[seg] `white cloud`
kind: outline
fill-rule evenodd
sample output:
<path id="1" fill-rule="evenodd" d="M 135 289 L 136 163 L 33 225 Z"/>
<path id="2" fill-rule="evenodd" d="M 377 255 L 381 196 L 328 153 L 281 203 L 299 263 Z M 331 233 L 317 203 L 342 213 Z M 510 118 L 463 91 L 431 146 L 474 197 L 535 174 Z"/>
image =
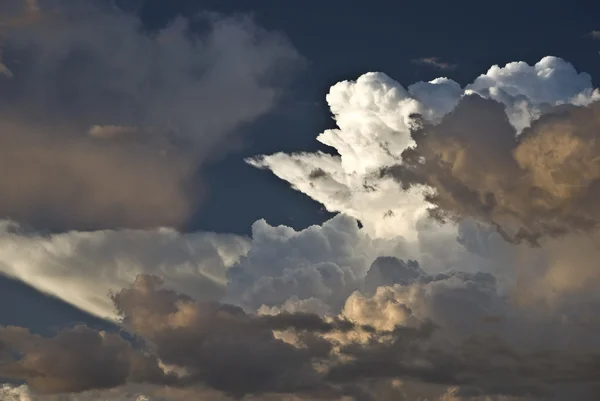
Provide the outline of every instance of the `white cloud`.
<path id="1" fill-rule="evenodd" d="M 249 252 L 228 272 L 229 283 L 227 300 L 244 306 L 254 311 L 264 305 L 268 307 L 282 307 L 287 310 L 304 310 L 337 312 L 348 295 L 360 286 L 372 262 L 380 255 L 399 256 L 407 253 L 402 242 L 371 239 L 363 230 L 359 229 L 356 220 L 343 215 L 339 215 L 319 226 L 313 226 L 298 232 L 289 227 L 284 226 L 272 227 L 262 219 L 253 225 L 252 241 Z"/>
<path id="2" fill-rule="evenodd" d="M 98 316 L 112 318 L 116 317 L 112 301 L 108 298 L 109 291 L 117 291 L 129 285 L 137 275 L 143 273 L 159 275 L 163 277 L 167 286 L 199 299 L 218 299 L 225 293 L 227 269 L 248 251 L 249 243 L 246 238 L 234 235 L 207 233 L 180 233 L 172 229 L 75 232 L 47 235 L 20 233 L 18 225 L 3 221 L 0 231 L 0 272 L 20 280 L 44 292 L 55 296 L 81 309 Z"/>
<path id="3" fill-rule="evenodd" d="M 293 188 L 304 193 L 322 204 L 330 211 L 345 213 L 360 220 L 371 236 L 391 238 L 400 235 L 411 241 L 416 241 L 419 224 L 428 205 L 422 198 L 426 188 L 413 188 L 405 192 L 388 176 L 381 176 L 381 170 L 400 162 L 400 153 L 413 143 L 410 137 L 411 113 L 421 113 L 426 120 L 436 123 L 443 115 L 452 110 L 463 94 L 475 92 L 503 103 L 510 120 L 518 131 L 526 127 L 549 107 L 562 104 L 585 105 L 600 98 L 600 93 L 592 87 L 591 77 L 585 73 L 578 73 L 571 64 L 555 57 L 546 57 L 532 67 L 522 62 L 508 64 L 504 67 L 494 66 L 485 74 L 463 89 L 454 81 L 444 78 L 413 84 L 406 89 L 383 73 L 366 73 L 354 81 L 343 81 L 333 86 L 326 98 L 337 124 L 337 129 L 327 130 L 318 136 L 317 140 L 335 149 L 339 155 L 332 156 L 322 153 L 275 154 L 248 159 L 250 165 L 271 170 L 276 176 L 290 183 Z"/>
<path id="4" fill-rule="evenodd" d="M 464 88 L 466 92 L 475 92 L 484 97 L 491 98 L 505 104 L 510 121 L 519 131 L 529 126 L 532 121 L 540 117 L 548 107 L 563 104 L 587 105 L 592 102 L 600 99 L 600 92 L 592 86 L 591 76 L 586 73 L 578 73 L 571 64 L 557 57 L 547 56 L 532 66 L 524 62 L 515 62 L 509 63 L 502 67 L 495 65 L 490 68 L 486 74 L 481 75 L 471 84 Z"/>
<path id="5" fill-rule="evenodd" d="M 0 387 L 0 399 L 4 401 L 36 401 L 32 397 L 27 386 L 25 385 L 15 386 L 7 384 L 2 384 Z"/>

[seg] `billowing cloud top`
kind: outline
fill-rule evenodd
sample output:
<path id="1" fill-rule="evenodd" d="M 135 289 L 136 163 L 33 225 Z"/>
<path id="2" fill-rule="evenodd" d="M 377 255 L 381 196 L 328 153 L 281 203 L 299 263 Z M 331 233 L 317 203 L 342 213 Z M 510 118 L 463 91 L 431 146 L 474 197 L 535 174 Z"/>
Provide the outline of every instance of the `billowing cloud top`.
<path id="1" fill-rule="evenodd" d="M 327 96 L 327 100 L 339 128 L 325 131 L 316 139 L 335 149 L 340 155 L 333 156 L 321 153 L 309 154 L 302 153 L 287 155 L 281 153 L 249 159 L 252 165 L 269 169 L 277 176 L 291 183 L 293 187 L 325 205 L 328 210 L 345 213 L 359 219 L 372 235 L 391 237 L 398 235 L 413 239 L 417 223 L 429 204 L 422 199 L 430 193 L 430 186 L 414 186 L 407 190 L 403 189 L 388 175 L 381 171 L 402 163 L 402 152 L 415 145 L 411 133 L 419 123 L 413 117 L 417 114 L 430 123 L 437 124 L 456 106 L 465 95 L 476 94 L 501 104 L 516 134 L 520 133 L 534 121 L 554 107 L 566 104 L 586 106 L 600 98 L 600 92 L 592 87 L 591 78 L 587 73 L 578 73 L 572 65 L 556 57 L 545 57 L 532 67 L 522 62 L 508 64 L 504 67 L 494 66 L 463 89 L 455 82 L 446 78 L 438 78 L 429 82 L 417 82 L 406 89 L 383 73 L 368 73 L 353 81 L 344 81 L 333 86 Z M 485 135 L 482 131 L 473 135 Z"/>

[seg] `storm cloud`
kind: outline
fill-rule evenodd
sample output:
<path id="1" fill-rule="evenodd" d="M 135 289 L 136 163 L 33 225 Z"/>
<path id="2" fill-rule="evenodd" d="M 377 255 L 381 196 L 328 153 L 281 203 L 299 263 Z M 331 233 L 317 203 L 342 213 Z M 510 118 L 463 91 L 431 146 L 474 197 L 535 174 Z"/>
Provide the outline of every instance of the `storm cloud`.
<path id="1" fill-rule="evenodd" d="M 282 35 L 265 31 L 247 17 L 200 15 L 195 21 L 180 19 L 155 32 L 148 32 L 137 17 L 108 4 L 93 1 L 77 2 L 43 0 L 33 1 L 10 0 L 1 4 L 0 113 L 1 155 L 0 190 L 4 195 L 0 203 L 0 216 L 26 222 L 42 229 L 152 228 L 158 226 L 181 226 L 197 208 L 204 192 L 196 172 L 204 162 L 240 145 L 239 127 L 272 109 L 280 93 L 280 84 L 286 81 L 300 57 Z M 192 28 L 192 22 L 203 25 L 203 31 Z"/>

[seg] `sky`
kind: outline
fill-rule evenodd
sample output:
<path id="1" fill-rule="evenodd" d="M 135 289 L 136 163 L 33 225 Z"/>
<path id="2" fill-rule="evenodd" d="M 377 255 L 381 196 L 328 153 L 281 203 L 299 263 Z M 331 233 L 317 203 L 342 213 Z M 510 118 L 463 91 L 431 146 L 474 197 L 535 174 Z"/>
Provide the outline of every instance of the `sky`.
<path id="1" fill-rule="evenodd" d="M 600 6 L 591 1 L 505 2 L 488 7 L 474 1 L 371 2 L 240 0 L 5 0 L 0 3 L 0 300 L 0 401 L 186 401 L 190 400 L 497 401 L 591 401 L 600 398 L 599 284 L 600 224 L 600 76 Z"/>

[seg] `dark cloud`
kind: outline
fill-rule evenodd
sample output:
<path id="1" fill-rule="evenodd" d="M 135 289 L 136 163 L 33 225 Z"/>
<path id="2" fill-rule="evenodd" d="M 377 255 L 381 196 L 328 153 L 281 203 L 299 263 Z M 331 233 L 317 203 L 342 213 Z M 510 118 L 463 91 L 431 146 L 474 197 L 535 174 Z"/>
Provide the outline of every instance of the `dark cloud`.
<path id="1" fill-rule="evenodd" d="M 318 388 L 317 373 L 310 364 L 312 358 L 328 354 L 314 355 L 312 349 L 302 347 L 298 348 L 275 338 L 271 326 L 278 328 L 298 327 L 304 330 L 332 330 L 314 318 L 308 318 L 304 315 L 258 319 L 248 315 L 238 307 L 215 303 L 200 303 L 160 287 L 162 282 L 154 276 L 139 276 L 132 288 L 125 289 L 114 295 L 115 304 L 122 315 L 124 325 L 149 342 L 157 356 L 166 363 L 183 367 L 187 373 L 182 382 L 195 383 L 204 383 L 211 387 L 233 395 L 252 393 L 313 391 Z M 328 351 L 318 347 L 319 353 Z"/>
<path id="2" fill-rule="evenodd" d="M 316 333 L 328 333 L 336 331 L 347 332 L 356 328 L 353 323 L 343 319 L 334 318 L 330 321 L 326 321 L 322 318 L 315 314 L 298 312 L 296 313 L 283 312 L 276 315 L 265 315 L 260 317 L 259 321 L 263 323 L 265 327 L 274 330 L 281 331 L 290 329 L 298 331 L 306 331 Z"/>
<path id="3" fill-rule="evenodd" d="M 193 28 L 190 21 L 181 19 L 156 32 L 144 32 L 139 19 L 112 6 L 93 1 L 72 2 L 60 0 L 7 0 L 0 5 L 0 142 L 0 190 L 4 195 L 0 204 L 0 216 L 30 223 L 37 227 L 56 229 L 92 229 L 122 227 L 182 226 L 198 207 L 202 190 L 196 174 L 202 163 L 240 145 L 237 129 L 272 109 L 280 93 L 280 86 L 290 75 L 300 57 L 282 35 L 264 31 L 249 18 L 200 15 L 192 22 L 203 29 Z"/>
<path id="4" fill-rule="evenodd" d="M 54 337 L 48 338 L 41 337 L 19 327 L 0 327 L 0 376 L 27 381 L 31 388 L 40 393 L 80 392 L 85 390 L 111 388 L 125 384 L 129 380 L 169 383 L 159 366 L 156 359 L 135 351 L 128 342 L 115 333 L 99 332 L 84 326 L 76 326 L 71 329 L 64 329 Z"/>
<path id="5" fill-rule="evenodd" d="M 367 346 L 349 346 L 343 349 L 343 353 L 350 357 L 352 361 L 335 366 L 329 373 L 329 378 L 337 382 L 357 382 L 368 379 L 385 378 L 398 378 L 448 386 L 459 386 L 464 390 L 463 396 L 484 395 L 491 396 L 498 395 L 553 399 L 565 388 L 574 384 L 587 391 L 587 396 L 597 393 L 600 376 L 600 353 L 565 353 L 554 351 L 524 351 L 513 348 L 496 338 L 476 336 L 457 345 L 451 346 L 444 346 L 431 339 L 433 331 L 426 329 L 397 330 L 392 341 L 388 343 L 375 342 Z"/>
<path id="6" fill-rule="evenodd" d="M 371 266 L 368 271 L 364 281 L 364 289 L 367 294 L 373 294 L 378 287 L 385 285 L 403 284 L 404 285 L 410 284 L 416 281 L 420 278 L 425 275 L 418 262 L 413 260 L 404 261 L 395 257 L 388 257 L 378 257 Z"/>
<path id="7" fill-rule="evenodd" d="M 497 335 L 480 333 L 472 326 L 468 331 L 476 334 L 462 338 L 446 336 L 458 313 L 471 320 L 476 316 L 469 308 L 455 308 L 465 301 L 486 303 L 484 294 L 492 283 L 485 276 L 454 273 L 438 276 L 422 276 L 420 280 L 434 300 L 417 299 L 435 310 L 432 320 L 421 316 L 418 304 L 404 307 L 406 316 L 389 330 L 376 325 L 361 324 L 360 319 L 347 320 L 343 317 L 327 319 L 303 313 L 283 313 L 272 316 L 248 315 L 239 307 L 211 302 L 199 302 L 162 287 L 162 281 L 156 276 L 138 276 L 132 287 L 124 289 L 112 296 L 123 318 L 123 326 L 137 337 L 136 347 L 117 334 L 100 332 L 81 326 L 61 331 L 54 337 L 44 338 L 17 327 L 0 328 L 0 376 L 26 381 L 33 390 L 42 393 L 78 392 L 88 390 L 120 387 L 127 383 L 141 383 L 191 389 L 204 386 L 231 396 L 282 394 L 318 397 L 349 395 L 358 400 L 410 399 L 396 381 L 424 384 L 433 388 L 458 387 L 453 396 L 492 395 L 543 397 L 550 399 L 576 384 L 584 397 L 595 393 L 600 376 L 600 353 L 588 350 L 584 352 L 569 348 L 523 347 L 511 344 Z M 274 334 L 273 330 L 293 334 L 294 342 L 284 341 Z M 380 301 L 398 303 L 378 291 Z M 352 339 L 351 333 L 366 335 L 363 340 Z M 389 306 L 382 304 L 377 307 L 382 311 L 389 310 Z M 403 286 L 395 286 L 401 294 Z"/>
<path id="8" fill-rule="evenodd" d="M 23 122 L 12 124 L 4 120 L 0 122 L 0 146 L 2 155 L 0 159 L 0 187 L 4 195 L 0 200 L 0 216 L 29 223 L 34 226 L 57 229 L 67 228 L 90 229 L 109 227 L 131 227 L 148 228 L 156 226 L 183 224 L 196 205 L 195 195 L 186 186 L 191 184 L 196 165 L 185 154 L 175 155 L 161 155 L 160 149 L 150 144 L 97 143 L 84 136 L 77 137 L 77 133 L 53 132 L 47 128 L 26 126 Z"/>
<path id="9" fill-rule="evenodd" d="M 403 164 L 387 170 L 406 188 L 416 184 L 423 184 L 434 188 L 428 199 L 433 205 L 432 214 L 440 218 L 460 219 L 474 217 L 496 225 L 500 233 L 510 241 L 536 243 L 540 236 L 558 236 L 570 232 L 587 231 L 596 227 L 600 218 L 599 199 L 600 170 L 597 162 L 600 152 L 598 145 L 598 129 L 600 125 L 600 107 L 597 103 L 586 107 L 565 106 L 553 109 L 536 121 L 518 136 L 506 116 L 503 105 L 477 96 L 467 96 L 437 125 L 421 124 L 412 134 L 417 146 L 403 152 Z"/>

